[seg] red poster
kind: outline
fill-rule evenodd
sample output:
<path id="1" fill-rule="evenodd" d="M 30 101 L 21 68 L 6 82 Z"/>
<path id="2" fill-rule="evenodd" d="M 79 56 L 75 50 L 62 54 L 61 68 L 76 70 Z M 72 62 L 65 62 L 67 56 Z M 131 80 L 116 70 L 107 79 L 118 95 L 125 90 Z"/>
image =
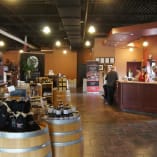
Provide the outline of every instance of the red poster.
<path id="1" fill-rule="evenodd" d="M 88 61 L 87 64 L 87 71 L 86 75 L 87 79 L 87 92 L 99 92 L 99 72 L 98 70 L 99 66 L 97 61 Z"/>

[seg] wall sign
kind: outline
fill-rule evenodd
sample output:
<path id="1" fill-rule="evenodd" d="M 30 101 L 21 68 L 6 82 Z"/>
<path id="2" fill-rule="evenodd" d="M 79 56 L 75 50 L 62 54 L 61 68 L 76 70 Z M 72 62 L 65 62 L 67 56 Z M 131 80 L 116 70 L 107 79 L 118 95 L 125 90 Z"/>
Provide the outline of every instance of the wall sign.
<path id="1" fill-rule="evenodd" d="M 107 56 L 105 59 L 105 64 L 109 64 L 110 62 L 109 58 Z"/>
<path id="2" fill-rule="evenodd" d="M 22 53 L 20 57 L 20 80 L 28 81 L 29 80 L 35 80 L 37 77 L 44 76 L 44 72 L 45 66 L 44 68 L 45 62 L 45 54 L 43 53 L 33 53 L 30 52 L 26 53 Z"/>
<path id="3" fill-rule="evenodd" d="M 116 58 L 112 57 L 110 59 L 110 64 L 114 64 L 115 63 L 115 59 Z"/>
<path id="4" fill-rule="evenodd" d="M 88 61 L 87 64 L 87 71 L 86 75 L 87 79 L 87 92 L 99 92 L 99 65 L 97 61 Z"/>

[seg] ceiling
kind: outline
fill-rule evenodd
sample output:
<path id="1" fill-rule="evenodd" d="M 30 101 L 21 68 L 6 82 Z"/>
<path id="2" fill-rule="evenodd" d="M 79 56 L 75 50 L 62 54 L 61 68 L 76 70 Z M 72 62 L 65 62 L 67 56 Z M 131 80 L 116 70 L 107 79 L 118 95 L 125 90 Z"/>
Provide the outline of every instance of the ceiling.
<path id="1" fill-rule="evenodd" d="M 95 37 L 108 37 L 112 29 L 118 27 L 127 26 L 152 22 L 157 22 L 157 0 L 0 0 L 0 40 L 4 40 L 6 43 L 5 50 L 18 49 L 22 48 L 24 40 L 27 38 L 27 41 L 29 49 L 35 49 L 48 48 L 52 49 L 54 47 L 54 43 L 57 39 L 62 41 L 64 46 L 68 46 L 72 49 L 82 48 L 85 40 L 89 39 L 93 42 Z M 46 36 L 40 31 L 44 25 L 48 25 L 51 27 L 52 31 L 50 35 Z M 88 34 L 87 29 L 90 24 L 93 24 L 96 28 L 96 32 L 94 36 Z M 16 41 L 12 39 L 10 39 L 17 36 Z"/>

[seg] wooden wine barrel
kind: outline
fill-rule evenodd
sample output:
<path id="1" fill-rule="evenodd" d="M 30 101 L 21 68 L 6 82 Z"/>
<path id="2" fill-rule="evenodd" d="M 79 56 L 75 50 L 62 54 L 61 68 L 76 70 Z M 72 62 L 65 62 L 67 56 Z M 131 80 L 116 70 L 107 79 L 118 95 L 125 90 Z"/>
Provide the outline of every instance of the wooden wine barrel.
<path id="1" fill-rule="evenodd" d="M 49 120 L 47 121 L 49 126 L 51 140 L 52 142 L 52 146 L 53 156 L 56 157 L 82 157 L 83 151 L 83 143 L 82 130 L 81 126 L 80 117 L 78 117 L 74 119 L 62 120 Z"/>
<path id="2" fill-rule="evenodd" d="M 0 157 L 40 157 L 52 157 L 51 144 L 49 135 L 49 131 L 47 126 L 46 126 L 41 129 L 36 131 L 19 133 L 7 132 L 0 132 Z"/>

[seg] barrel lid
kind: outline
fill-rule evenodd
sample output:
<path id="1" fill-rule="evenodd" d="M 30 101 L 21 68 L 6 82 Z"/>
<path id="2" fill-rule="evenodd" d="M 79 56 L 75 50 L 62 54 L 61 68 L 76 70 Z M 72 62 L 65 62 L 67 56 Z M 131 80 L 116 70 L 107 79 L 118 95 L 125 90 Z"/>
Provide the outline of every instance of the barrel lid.
<path id="1" fill-rule="evenodd" d="M 80 116 L 78 112 L 75 116 L 71 117 L 68 119 L 56 119 L 52 117 L 50 117 L 46 115 L 47 116 L 42 117 L 43 120 L 49 123 L 54 124 L 59 124 L 57 125 L 61 124 L 59 125 L 72 123 L 80 121 Z"/>

